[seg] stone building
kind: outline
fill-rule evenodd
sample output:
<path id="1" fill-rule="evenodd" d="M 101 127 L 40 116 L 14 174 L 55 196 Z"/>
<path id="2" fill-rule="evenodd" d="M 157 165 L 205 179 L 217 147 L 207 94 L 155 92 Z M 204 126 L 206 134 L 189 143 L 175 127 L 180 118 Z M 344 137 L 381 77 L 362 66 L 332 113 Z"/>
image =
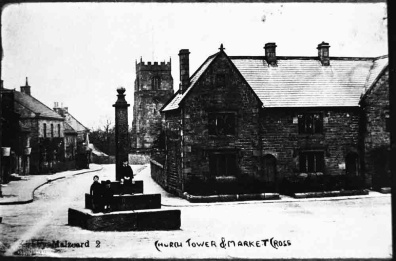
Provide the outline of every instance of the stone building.
<path id="1" fill-rule="evenodd" d="M 18 133 L 15 142 L 10 146 L 11 154 L 11 161 L 15 161 L 11 165 L 11 171 L 20 174 L 35 174 L 49 171 L 55 167 L 57 163 L 63 161 L 64 157 L 64 120 L 62 117 L 32 96 L 31 88 L 26 77 L 26 85 L 20 87 L 20 92 L 13 90 L 3 88 L 3 97 L 7 95 L 12 104 L 12 110 L 18 117 L 19 130 L 26 130 Z M 7 135 L 5 131 L 2 136 Z"/>
<path id="2" fill-rule="evenodd" d="M 372 70 L 377 72 L 370 75 L 372 84 L 366 86 L 365 92 L 361 98 L 360 105 L 363 111 L 362 116 L 363 127 L 361 140 L 363 148 L 363 159 L 364 172 L 370 184 L 376 189 L 383 187 L 389 187 L 391 183 L 390 162 L 390 118 L 389 95 L 389 80 L 388 57 L 381 57 L 374 62 Z"/>
<path id="3" fill-rule="evenodd" d="M 153 144 L 160 134 L 161 128 L 161 117 L 160 110 L 163 106 L 173 95 L 173 79 L 171 73 L 171 61 L 158 63 L 159 62 L 150 63 L 152 62 L 144 63 L 141 58 L 140 63 L 136 63 L 136 74 L 134 96 L 133 118 L 132 127 L 132 149 L 143 152 L 152 148 Z"/>
<path id="4" fill-rule="evenodd" d="M 164 152 L 164 161 L 153 165 L 152 176 L 161 185 L 168 190 L 180 195 L 184 192 L 194 193 L 198 187 L 210 187 L 210 190 L 219 192 L 224 187 L 230 188 L 227 192 L 245 187 L 243 191 L 256 190 L 260 192 L 278 190 L 288 182 L 303 178 L 319 179 L 335 188 L 351 188 L 365 185 L 371 186 L 371 179 L 366 176 L 362 160 L 361 123 L 362 110 L 359 105 L 362 93 L 367 86 L 372 86 L 381 71 L 374 69 L 376 62 L 382 59 L 370 58 L 329 57 L 329 44 L 323 42 L 318 45 L 318 57 L 304 57 L 276 56 L 276 43 L 267 43 L 264 48 L 264 56 L 227 56 L 222 45 L 216 54 L 209 56 L 190 78 L 188 64 L 189 50 L 180 50 L 180 89 L 165 105 L 161 110 L 165 118 L 163 126 L 166 135 L 166 148 Z"/>
<path id="5" fill-rule="evenodd" d="M 65 155 L 66 159 L 71 160 L 75 160 L 78 151 L 85 150 L 89 149 L 89 134 L 90 130 L 86 127 L 79 121 L 68 111 L 68 107 L 60 106 L 58 102 L 55 101 L 53 110 L 65 119 L 64 125 L 65 145 Z"/>
<path id="6" fill-rule="evenodd" d="M 1 88 L 2 104 L 2 147 L 4 151 L 8 151 L 7 156 L 2 158 L 2 177 L 6 177 L 7 174 L 14 173 L 24 175 L 54 172 L 75 168 L 75 158 L 68 160 L 69 154 L 67 152 L 68 144 L 76 145 L 80 135 L 84 142 L 89 142 L 88 137 L 88 130 L 72 116 L 66 112 L 58 110 L 54 111 L 32 96 L 31 89 L 27 77 L 25 86 L 21 86 L 19 91 L 12 89 Z M 7 182 L 7 177 L 1 181 Z"/>

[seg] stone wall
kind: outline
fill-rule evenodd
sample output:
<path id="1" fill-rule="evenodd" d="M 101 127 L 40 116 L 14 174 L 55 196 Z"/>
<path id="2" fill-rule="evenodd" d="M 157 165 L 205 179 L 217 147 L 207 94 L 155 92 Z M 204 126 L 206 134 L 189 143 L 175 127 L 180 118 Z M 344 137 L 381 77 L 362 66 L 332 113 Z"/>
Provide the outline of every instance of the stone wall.
<path id="1" fill-rule="evenodd" d="M 278 180 L 282 180 L 285 177 L 300 174 L 299 157 L 302 151 L 324 151 L 324 175 L 345 175 L 345 158 L 348 153 L 358 153 L 359 113 L 358 107 L 355 108 L 318 108 L 310 109 L 298 108 L 264 109 L 261 116 L 262 136 L 262 156 L 269 154 L 276 158 Z M 298 115 L 309 112 L 313 112 L 323 114 L 323 132 L 314 134 L 299 134 L 298 123 Z"/>
<path id="2" fill-rule="evenodd" d="M 364 157 L 365 169 L 365 175 L 369 178 L 367 183 L 375 188 L 390 186 L 390 164 L 389 160 L 390 148 L 390 132 L 387 126 L 387 117 L 389 117 L 389 74 L 387 70 L 368 91 L 363 98 L 361 103 L 363 110 L 363 123 L 365 127 L 363 130 Z M 373 180 L 369 180 L 371 176 Z"/>
<path id="3" fill-rule="evenodd" d="M 181 121 L 181 114 L 179 110 L 174 111 L 166 113 L 166 123 L 164 129 L 166 134 L 165 143 L 165 149 L 164 172 L 163 173 L 167 178 L 158 177 L 157 182 L 163 182 L 162 185 L 166 190 L 179 195 L 183 192 L 183 177 L 181 161 L 182 157 L 181 140 L 182 140 Z"/>
<path id="4" fill-rule="evenodd" d="M 259 158 L 254 155 L 260 150 L 259 137 L 259 109 L 261 103 L 252 90 L 236 70 L 224 54 L 220 54 L 212 63 L 195 85 L 193 90 L 189 92 L 184 101 L 183 111 L 181 111 L 183 121 L 182 160 L 183 184 L 186 185 L 192 180 L 205 180 L 213 178 L 210 169 L 210 157 L 212 153 L 222 153 L 226 152 L 235 154 L 236 158 L 236 176 L 242 177 L 247 175 L 252 176 L 257 175 L 257 166 L 259 163 Z M 211 135 L 208 130 L 209 126 L 209 113 L 223 113 L 231 113 L 235 115 L 235 133 L 230 135 Z"/>
<path id="5" fill-rule="evenodd" d="M 40 119 L 39 122 L 39 130 L 38 128 L 39 133 L 39 137 L 45 137 L 50 138 L 52 137 L 51 132 L 51 123 L 53 126 L 53 137 L 59 137 L 64 137 L 64 129 L 63 122 L 65 121 L 58 120 L 44 119 Z M 44 124 L 46 124 L 46 135 L 44 135 Z M 59 123 L 60 131 L 60 136 L 59 135 L 58 129 L 58 125 Z"/>

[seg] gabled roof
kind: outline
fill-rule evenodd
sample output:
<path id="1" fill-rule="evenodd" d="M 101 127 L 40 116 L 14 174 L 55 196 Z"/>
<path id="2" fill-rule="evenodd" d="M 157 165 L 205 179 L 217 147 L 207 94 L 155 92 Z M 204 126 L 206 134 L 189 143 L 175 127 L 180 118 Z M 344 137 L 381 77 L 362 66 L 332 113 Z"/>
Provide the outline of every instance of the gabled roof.
<path id="1" fill-rule="evenodd" d="M 190 78 L 190 83 L 186 91 L 182 94 L 178 91 L 177 91 L 172 99 L 166 104 L 164 106 L 161 110 L 162 111 L 168 111 L 176 109 L 178 109 L 180 103 L 183 99 L 194 86 L 197 82 L 201 76 L 206 70 L 219 53 L 216 53 L 216 54 L 209 56 L 207 59 L 198 69 Z"/>
<path id="2" fill-rule="evenodd" d="M 377 58 L 374 62 L 369 75 L 366 82 L 364 92 L 362 93 L 361 100 L 365 98 L 371 91 L 373 87 L 378 80 L 388 68 L 388 56 L 386 55 L 387 56 L 382 56 Z"/>
<path id="3" fill-rule="evenodd" d="M 75 131 L 80 132 L 88 131 L 90 130 L 83 125 L 74 117 L 68 112 L 65 114 L 65 118 L 67 122 Z"/>
<path id="4" fill-rule="evenodd" d="M 30 111 L 37 116 L 45 118 L 51 118 L 60 120 L 64 119 L 58 114 L 45 105 L 41 102 L 35 98 L 27 94 L 16 91 L 14 91 L 15 102 L 16 102 Z"/>
<path id="5" fill-rule="evenodd" d="M 277 66 L 269 66 L 264 56 L 229 56 L 230 59 L 263 103 L 263 107 L 353 107 L 358 106 L 361 95 L 369 88 L 388 64 L 388 56 L 374 58 L 330 57 L 330 66 L 323 66 L 317 57 L 293 57 L 277 56 Z M 191 90 L 202 75 L 220 52 L 209 57 L 194 74 L 190 79 L 190 84 L 186 91 L 182 94 L 178 91 L 168 103 L 163 107 L 162 111 L 171 111 L 179 108 L 181 102 Z"/>
<path id="6" fill-rule="evenodd" d="M 67 122 L 64 122 L 64 133 L 73 134 L 77 135 L 77 133 L 75 129 L 70 126 Z"/>

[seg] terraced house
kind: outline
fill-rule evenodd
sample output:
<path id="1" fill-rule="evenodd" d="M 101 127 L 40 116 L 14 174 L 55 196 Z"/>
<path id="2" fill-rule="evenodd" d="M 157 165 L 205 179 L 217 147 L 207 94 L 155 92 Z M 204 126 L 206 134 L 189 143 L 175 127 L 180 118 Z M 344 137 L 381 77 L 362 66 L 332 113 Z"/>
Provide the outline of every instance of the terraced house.
<path id="1" fill-rule="evenodd" d="M 366 151 L 377 146 L 379 139 L 382 147 L 389 143 L 389 136 L 384 127 L 380 130 L 370 118 L 375 114 L 378 121 L 386 120 L 389 114 L 380 113 L 387 105 L 387 73 L 388 56 L 374 58 L 334 57 L 329 55 L 330 44 L 323 42 L 317 46 L 318 55 L 313 57 L 276 56 L 276 43 L 265 43 L 264 56 L 228 56 L 222 45 L 217 53 L 208 57 L 193 75 L 189 76 L 189 50 L 180 50 L 180 88 L 161 110 L 163 117 L 166 146 L 161 159 L 152 163 L 152 176 L 163 187 L 179 195 L 185 192 L 196 194 L 258 192 L 294 189 L 302 184 L 302 180 L 316 190 L 337 189 L 349 189 L 373 186 L 373 175 L 387 175 L 387 170 L 373 171 L 374 165 L 378 165 Z M 370 139 L 371 132 L 378 137 Z M 369 98 L 379 92 L 375 98 Z"/>
<path id="2" fill-rule="evenodd" d="M 11 173 L 15 173 L 23 175 L 45 173 L 75 168 L 75 157 L 70 158 L 70 154 L 74 155 L 79 141 L 83 141 L 89 144 L 88 134 L 89 130 L 84 127 L 73 117 L 61 108 L 55 108 L 55 112 L 33 96 L 31 88 L 26 77 L 26 85 L 20 87 L 20 92 L 13 89 L 7 89 L 1 86 L 2 110 L 2 154 L 3 154 L 1 174 L 2 182 L 8 182 Z M 70 151 L 70 142 L 74 144 L 73 151 Z"/>

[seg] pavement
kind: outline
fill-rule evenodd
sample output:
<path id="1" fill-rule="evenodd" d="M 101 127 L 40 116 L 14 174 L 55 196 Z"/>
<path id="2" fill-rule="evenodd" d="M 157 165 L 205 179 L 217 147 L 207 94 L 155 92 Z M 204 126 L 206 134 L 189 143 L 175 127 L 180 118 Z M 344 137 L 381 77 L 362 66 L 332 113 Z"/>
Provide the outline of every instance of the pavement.
<path id="1" fill-rule="evenodd" d="M 3 197 L 0 197 L 0 205 L 26 204 L 33 202 L 34 198 L 34 194 L 35 190 L 42 186 L 51 182 L 68 177 L 79 175 L 86 173 L 94 172 L 102 170 L 102 166 L 97 164 L 90 164 L 88 169 L 84 169 L 78 170 L 68 171 L 45 175 L 33 175 L 19 176 L 22 180 L 16 180 L 12 181 L 7 184 L 1 184 L 1 188 Z"/>
<path id="2" fill-rule="evenodd" d="M 209 206 L 220 205 L 251 204 L 274 203 L 280 203 L 302 201 L 332 201 L 367 198 L 380 197 L 390 197 L 390 194 L 384 194 L 374 191 L 369 191 L 368 195 L 345 196 L 318 198 L 299 198 L 299 199 L 284 195 L 280 195 L 280 199 L 272 200 L 262 200 L 240 201 L 205 203 L 192 203 L 185 199 L 176 196 L 167 192 L 155 182 L 151 179 L 150 164 L 144 165 L 132 165 L 137 180 L 143 180 L 144 184 L 144 194 L 157 193 L 161 194 L 161 198 L 162 206 L 173 207 L 189 207 L 211 205 Z M 86 169 L 61 172 L 49 175 L 34 175 L 22 176 L 22 179 L 17 181 L 12 181 L 9 183 L 1 186 L 3 196 L 0 200 L 0 205 L 24 204 L 33 202 L 34 198 L 34 193 L 36 189 L 46 184 L 65 178 L 92 172 L 96 172 L 102 170 L 102 166 L 97 164 L 90 164 L 90 168 Z"/>

